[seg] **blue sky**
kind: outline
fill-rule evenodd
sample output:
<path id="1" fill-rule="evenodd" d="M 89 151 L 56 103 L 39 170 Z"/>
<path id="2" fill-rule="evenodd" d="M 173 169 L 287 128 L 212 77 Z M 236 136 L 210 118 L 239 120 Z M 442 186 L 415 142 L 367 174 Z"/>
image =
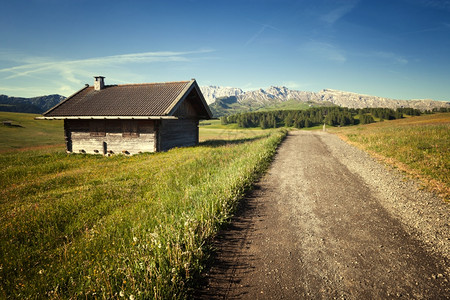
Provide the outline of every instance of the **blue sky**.
<path id="1" fill-rule="evenodd" d="M 284 85 L 292 89 L 315 91 L 328 88 L 399 99 L 427 98 L 450 101 L 450 0 L 300 0 L 296 1 L 282 0 L 186 0 L 182 1 L 158 0 L 139 1 L 91 0 L 0 0 L 0 94 L 29 97 L 50 94 L 71 95 L 87 83 L 93 85 L 93 75 L 103 75 L 107 84 L 155 82 L 197 79 L 199 85 L 233 86 L 248 90 L 268 87 L 272 85 Z"/>

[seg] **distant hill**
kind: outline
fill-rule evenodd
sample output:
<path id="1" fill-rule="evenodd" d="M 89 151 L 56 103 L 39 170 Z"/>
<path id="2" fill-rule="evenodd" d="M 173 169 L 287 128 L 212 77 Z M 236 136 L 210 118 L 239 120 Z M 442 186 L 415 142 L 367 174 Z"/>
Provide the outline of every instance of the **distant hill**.
<path id="1" fill-rule="evenodd" d="M 333 105 L 351 108 L 365 108 L 384 107 L 394 109 L 402 107 L 409 107 L 421 110 L 431 110 L 435 108 L 450 108 L 450 102 L 436 101 L 427 99 L 415 100 L 398 100 L 375 96 L 366 95 L 329 89 L 325 89 L 319 92 L 312 92 L 291 90 L 286 87 L 279 87 L 273 86 L 267 89 L 262 89 L 245 92 L 237 88 L 209 86 L 200 88 L 215 117 L 242 112 L 271 109 L 301 109 L 307 106 L 316 106 Z"/>
<path id="2" fill-rule="evenodd" d="M 4 95 L 0 95 L 0 111 L 12 112 L 33 113 L 40 114 L 46 111 L 65 99 L 67 98 L 60 95 L 51 95 L 35 97 L 31 98 L 11 97 Z"/>

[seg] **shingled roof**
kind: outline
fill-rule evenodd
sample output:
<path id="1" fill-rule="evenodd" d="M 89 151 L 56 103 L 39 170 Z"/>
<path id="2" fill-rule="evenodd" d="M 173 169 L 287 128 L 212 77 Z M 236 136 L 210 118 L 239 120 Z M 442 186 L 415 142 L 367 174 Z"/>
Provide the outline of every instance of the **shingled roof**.
<path id="1" fill-rule="evenodd" d="M 193 93 L 199 98 L 204 110 L 204 115 L 208 118 L 212 117 L 210 110 L 195 80 L 188 81 L 117 85 L 106 85 L 101 90 L 97 90 L 92 86 L 87 86 L 43 114 L 44 119 L 60 119 L 89 117 L 93 118 L 112 117 L 124 118 L 141 117 L 170 117 L 174 113 L 174 109 L 189 95 Z"/>

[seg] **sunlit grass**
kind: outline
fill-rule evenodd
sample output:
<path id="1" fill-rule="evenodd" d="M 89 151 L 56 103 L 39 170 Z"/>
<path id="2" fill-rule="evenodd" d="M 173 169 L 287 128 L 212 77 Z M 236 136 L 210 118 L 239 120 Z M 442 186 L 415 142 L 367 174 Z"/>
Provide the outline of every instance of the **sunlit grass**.
<path id="1" fill-rule="evenodd" d="M 269 164 L 277 146 L 286 133 L 265 131 L 266 135 L 237 137 L 227 142 L 222 138 L 204 143 L 197 147 L 175 149 L 162 153 L 107 157 L 75 154 L 70 155 L 51 149 L 4 153 L 0 155 L 0 298 L 105 298 L 131 297 L 140 298 L 183 298 L 187 296 L 203 266 L 211 240 L 221 225 L 232 213 L 239 199 Z"/>
<path id="2" fill-rule="evenodd" d="M 50 121 L 35 120 L 34 118 L 41 115 L 22 113 L 0 112 L 0 152 L 10 151 L 14 151 L 14 150 L 39 146 L 54 147 L 54 145 L 64 145 L 64 140 L 63 121 L 60 120 Z M 12 126 L 4 126 L 2 121 L 12 121 Z"/>
<path id="3" fill-rule="evenodd" d="M 328 129 L 338 134 L 344 139 L 354 144 L 401 169 L 412 175 L 419 177 L 427 187 L 442 195 L 446 200 L 450 199 L 450 113 L 440 113 L 442 114 L 427 115 L 377 123 L 353 127 Z"/>
<path id="4" fill-rule="evenodd" d="M 224 125 L 221 125 L 220 120 L 207 120 L 200 123 L 199 130 L 200 141 L 202 142 L 210 140 L 227 140 L 246 139 L 253 138 L 258 136 L 267 134 L 274 129 L 269 129 L 263 130 L 259 128 L 243 129 L 238 127 L 236 123 Z"/>

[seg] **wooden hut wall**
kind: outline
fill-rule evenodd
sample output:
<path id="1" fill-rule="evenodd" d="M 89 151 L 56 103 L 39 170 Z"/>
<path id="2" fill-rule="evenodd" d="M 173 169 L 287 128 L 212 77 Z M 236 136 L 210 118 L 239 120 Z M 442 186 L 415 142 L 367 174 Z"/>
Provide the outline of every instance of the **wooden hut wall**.
<path id="1" fill-rule="evenodd" d="M 198 105 L 196 102 L 196 98 L 192 91 L 191 93 L 180 105 L 174 114 L 175 116 L 182 117 L 189 117 L 196 118 L 199 114 L 199 110 Z"/>
<path id="2" fill-rule="evenodd" d="M 193 146 L 198 144 L 199 137 L 198 128 L 198 123 L 199 123 L 197 119 L 180 119 L 176 120 L 161 120 L 161 124 L 159 128 L 159 151 L 165 151 L 171 148 L 178 147 Z"/>
<path id="3" fill-rule="evenodd" d="M 135 154 L 141 152 L 152 152 L 156 151 L 156 138 L 155 121 L 149 120 L 65 120 L 65 128 L 67 143 L 67 150 L 76 153 L 87 153 L 96 154 L 117 153 Z"/>

